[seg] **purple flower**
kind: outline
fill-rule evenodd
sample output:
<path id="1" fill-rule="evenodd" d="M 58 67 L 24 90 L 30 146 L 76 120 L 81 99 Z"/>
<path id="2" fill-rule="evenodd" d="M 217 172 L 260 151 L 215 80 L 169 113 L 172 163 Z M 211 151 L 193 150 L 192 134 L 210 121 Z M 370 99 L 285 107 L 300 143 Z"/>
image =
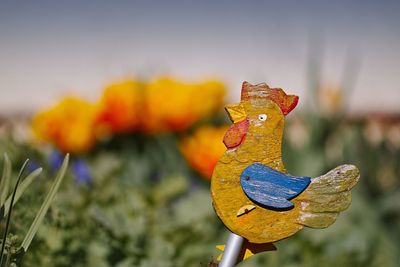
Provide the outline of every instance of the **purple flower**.
<path id="1" fill-rule="evenodd" d="M 34 171 L 39 168 L 40 168 L 39 164 L 34 160 L 30 160 L 28 163 L 27 168 L 28 172 L 30 173 Z"/>
<path id="2" fill-rule="evenodd" d="M 50 155 L 48 159 L 48 163 L 50 167 L 51 171 L 55 172 L 58 171 L 62 164 L 64 159 L 64 155 L 59 152 L 60 151 L 54 150 Z"/>
<path id="3" fill-rule="evenodd" d="M 80 159 L 76 159 L 72 164 L 72 170 L 76 180 L 76 182 L 79 186 L 80 184 L 91 185 L 92 183 L 92 177 L 89 169 L 87 164 L 84 160 Z"/>

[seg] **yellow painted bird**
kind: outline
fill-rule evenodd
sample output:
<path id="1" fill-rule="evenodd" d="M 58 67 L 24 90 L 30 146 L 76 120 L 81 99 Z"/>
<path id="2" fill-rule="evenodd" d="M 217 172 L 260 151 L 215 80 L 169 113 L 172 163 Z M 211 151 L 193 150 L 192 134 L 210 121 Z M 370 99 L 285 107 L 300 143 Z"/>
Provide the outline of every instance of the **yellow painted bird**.
<path id="1" fill-rule="evenodd" d="M 227 148 L 214 170 L 211 183 L 211 190 L 214 208 L 218 216 L 230 231 L 246 239 L 239 261 L 247 258 L 259 252 L 275 249 L 273 243 L 293 235 L 305 226 L 315 228 L 325 228 L 332 224 L 336 219 L 339 213 L 347 208 L 351 201 L 351 189 L 359 180 L 359 171 L 354 165 L 342 165 L 321 176 L 313 178 L 288 175 L 282 160 L 281 147 L 285 116 L 297 106 L 298 96 L 288 95 L 280 88 L 270 88 L 264 83 L 253 85 L 245 81 L 242 86 L 241 103 L 225 106 L 233 125 L 226 133 L 223 141 Z M 224 246 L 217 246 L 220 250 L 224 251 Z"/>

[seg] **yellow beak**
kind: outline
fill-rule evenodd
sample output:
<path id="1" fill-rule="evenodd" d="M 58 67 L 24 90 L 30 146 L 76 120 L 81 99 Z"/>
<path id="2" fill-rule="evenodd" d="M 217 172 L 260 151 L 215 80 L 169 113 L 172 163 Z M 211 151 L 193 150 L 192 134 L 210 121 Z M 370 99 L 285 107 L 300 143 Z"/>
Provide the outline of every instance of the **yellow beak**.
<path id="1" fill-rule="evenodd" d="M 245 110 L 242 104 L 232 104 L 230 105 L 226 105 L 225 108 L 232 122 L 235 123 L 242 121 L 247 118 Z"/>

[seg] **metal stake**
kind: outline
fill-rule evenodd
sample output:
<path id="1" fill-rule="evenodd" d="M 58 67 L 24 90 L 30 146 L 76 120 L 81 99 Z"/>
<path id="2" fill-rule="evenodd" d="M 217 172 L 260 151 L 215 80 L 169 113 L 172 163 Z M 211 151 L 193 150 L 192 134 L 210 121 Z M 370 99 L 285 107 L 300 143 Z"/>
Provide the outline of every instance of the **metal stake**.
<path id="1" fill-rule="evenodd" d="M 233 233 L 230 233 L 222 256 L 222 259 L 218 265 L 218 267 L 234 267 L 236 264 L 239 254 L 241 250 L 244 239 L 244 238 L 240 236 Z"/>

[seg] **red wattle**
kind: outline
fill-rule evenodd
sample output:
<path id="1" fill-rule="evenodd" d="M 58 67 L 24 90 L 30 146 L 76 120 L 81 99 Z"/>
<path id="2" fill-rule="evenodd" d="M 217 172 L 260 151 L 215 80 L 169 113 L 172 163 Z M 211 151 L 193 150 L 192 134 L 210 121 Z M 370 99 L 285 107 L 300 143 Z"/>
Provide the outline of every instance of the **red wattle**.
<path id="1" fill-rule="evenodd" d="M 249 123 L 248 119 L 246 119 L 242 121 L 234 124 L 229 128 L 225 135 L 223 139 L 223 142 L 228 149 L 234 148 L 237 147 L 242 144 L 245 139 L 249 127 Z"/>

